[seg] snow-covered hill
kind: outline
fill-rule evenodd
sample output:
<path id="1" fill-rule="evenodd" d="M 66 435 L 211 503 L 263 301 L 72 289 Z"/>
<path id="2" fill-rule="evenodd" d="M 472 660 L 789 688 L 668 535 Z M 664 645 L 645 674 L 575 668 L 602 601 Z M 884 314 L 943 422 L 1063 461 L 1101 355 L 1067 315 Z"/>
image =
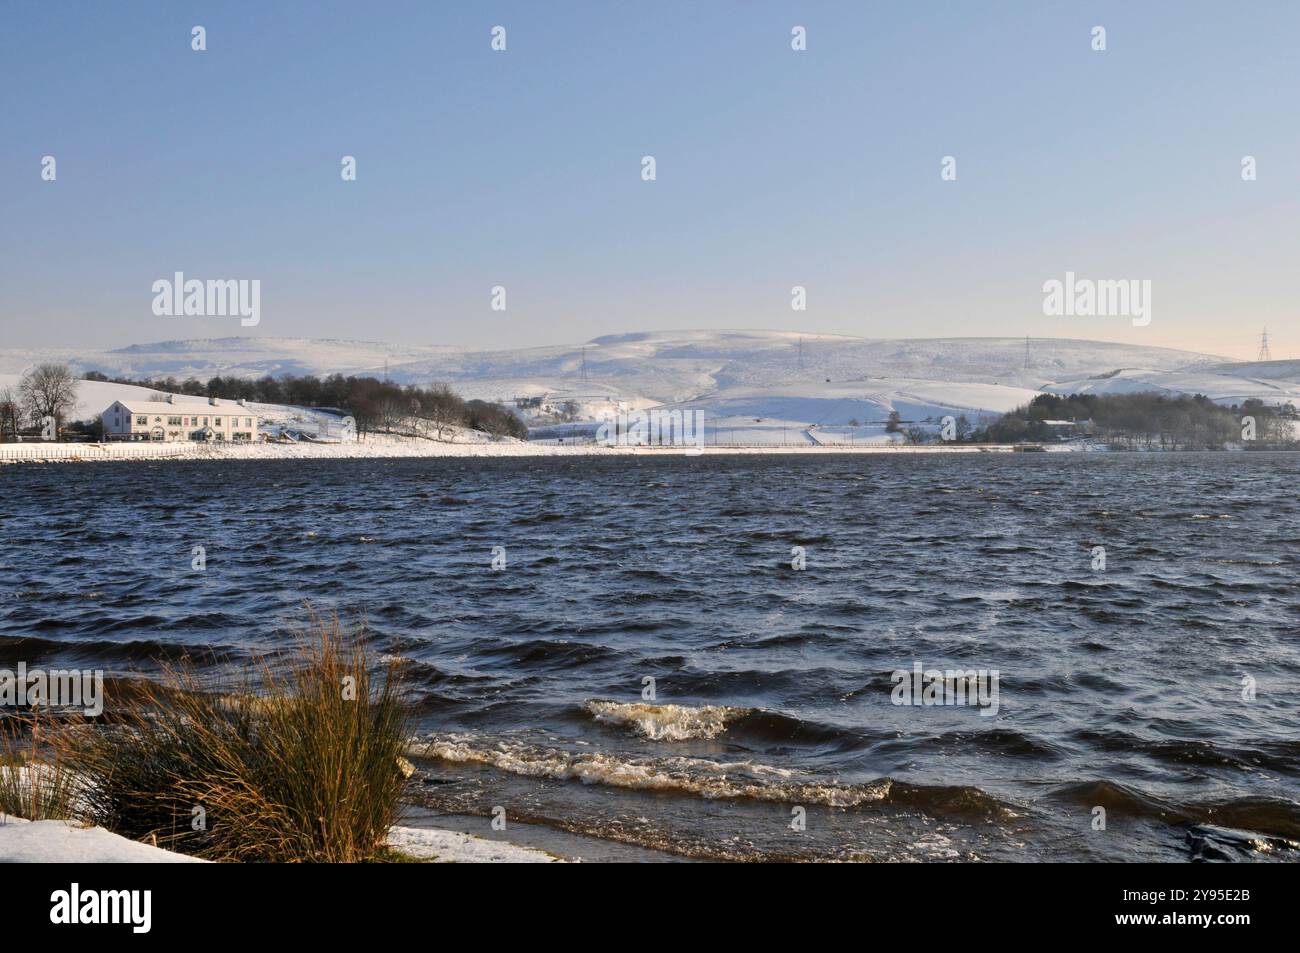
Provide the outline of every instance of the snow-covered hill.
<path id="1" fill-rule="evenodd" d="M 382 373 L 385 362 L 399 364 L 456 352 L 455 347 L 414 347 L 350 340 L 229 337 L 214 339 L 178 340 L 136 345 L 105 351 L 64 348 L 0 350 L 0 373 L 19 374 L 34 364 L 51 360 L 71 363 L 83 372 L 98 371 L 110 377 L 138 378 L 195 378 L 205 381 L 214 376 L 257 377 L 287 374 Z"/>
<path id="2" fill-rule="evenodd" d="M 1143 392 L 1157 392 L 1171 395 L 1186 394 L 1201 394 L 1221 404 L 1238 404 L 1247 399 L 1256 398 L 1268 404 L 1300 403 L 1300 376 L 1268 378 L 1258 373 L 1259 364 L 1212 365 L 1172 371 L 1127 368 L 1111 375 L 1058 381 L 1044 386 L 1042 390 L 1059 394 L 1121 394 Z M 1288 363 L 1295 367 L 1296 362 L 1271 362 Z"/>
<path id="3" fill-rule="evenodd" d="M 581 344 L 522 349 L 477 350 L 432 346 L 399 346 L 371 342 L 250 337 L 173 341 L 95 352 L 69 350 L 0 351 L 0 386 L 39 360 L 67 360 L 83 372 L 95 370 L 111 376 L 143 378 L 281 375 L 287 373 L 386 375 L 400 383 L 446 382 L 465 397 L 501 401 L 540 397 L 543 407 L 528 410 L 539 424 L 552 421 L 554 410 L 576 410 L 578 418 L 599 419 L 617 411 L 663 407 L 703 411 L 716 430 L 743 431 L 746 439 L 789 439 L 792 427 L 807 442 L 883 439 L 883 423 L 894 410 L 907 422 L 964 414 L 973 422 L 1010 410 L 1039 393 L 1120 393 L 1141 390 L 1203 394 L 1227 403 L 1255 396 L 1270 402 L 1300 401 L 1300 362 L 1234 363 L 1216 356 L 1178 350 L 1079 340 L 1006 338 L 880 339 L 775 331 L 687 330 L 608 335 Z M 88 417 L 110 402 L 109 385 L 85 383 L 78 412 Z"/>
<path id="4" fill-rule="evenodd" d="M 138 386 L 82 380 L 77 387 L 77 402 L 71 416 L 73 420 L 88 420 L 96 417 L 116 400 L 151 400 L 161 396 L 159 392 Z M 21 375 L 14 373 L 0 373 L 0 392 L 9 387 L 16 393 Z"/>

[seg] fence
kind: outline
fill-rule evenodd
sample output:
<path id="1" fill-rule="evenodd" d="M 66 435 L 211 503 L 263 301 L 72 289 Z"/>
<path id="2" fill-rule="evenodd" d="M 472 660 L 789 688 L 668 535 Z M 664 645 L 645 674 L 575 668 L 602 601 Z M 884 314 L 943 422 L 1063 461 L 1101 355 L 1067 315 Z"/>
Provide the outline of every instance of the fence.
<path id="1" fill-rule="evenodd" d="M 52 443 L 0 444 L 0 462 L 46 462 L 157 458 L 183 456 L 194 452 L 194 447 L 186 444 L 148 443 L 117 443 L 109 444 L 87 443 Z"/>

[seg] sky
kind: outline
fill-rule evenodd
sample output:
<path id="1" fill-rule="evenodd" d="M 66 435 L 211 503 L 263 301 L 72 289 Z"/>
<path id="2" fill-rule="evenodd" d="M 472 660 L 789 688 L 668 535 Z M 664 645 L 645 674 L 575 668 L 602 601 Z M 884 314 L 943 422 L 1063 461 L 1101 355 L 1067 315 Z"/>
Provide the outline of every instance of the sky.
<path id="1" fill-rule="evenodd" d="M 805 2 L 371 2 L 6 2 L 0 8 L 0 347 L 113 347 L 171 339 L 243 335 L 331 338 L 495 348 L 574 343 L 605 334 L 689 328 L 762 328 L 881 337 L 1016 336 L 1083 338 L 1177 347 L 1252 360 L 1266 326 L 1274 358 L 1300 356 L 1294 280 L 1300 244 L 1299 4 L 1292 2 Z M 259 324 L 244 328 L 237 317 L 155 315 L 153 283 L 181 271 L 187 278 L 260 280 Z M 1044 284 L 1072 272 L 1083 279 L 1151 281 L 1150 324 L 1120 316 L 1044 315 Z M 792 287 L 806 288 L 806 310 L 792 310 Z M 356 157 L 355 181 L 340 176 L 344 155 Z M 506 50 L 491 49 L 493 26 L 505 27 Z M 805 27 L 806 50 L 791 49 L 793 27 Z M 1255 157 L 1256 180 L 1242 180 L 1242 158 Z M 506 288 L 506 310 L 492 310 L 494 286 Z M 206 50 L 192 50 L 193 26 L 206 30 Z M 656 179 L 643 180 L 642 156 L 654 156 Z M 1093 27 L 1105 27 L 1106 50 L 1094 50 Z M 955 158 L 956 179 L 941 177 L 944 156 Z M 56 161 L 54 181 L 42 177 L 46 155 Z"/>

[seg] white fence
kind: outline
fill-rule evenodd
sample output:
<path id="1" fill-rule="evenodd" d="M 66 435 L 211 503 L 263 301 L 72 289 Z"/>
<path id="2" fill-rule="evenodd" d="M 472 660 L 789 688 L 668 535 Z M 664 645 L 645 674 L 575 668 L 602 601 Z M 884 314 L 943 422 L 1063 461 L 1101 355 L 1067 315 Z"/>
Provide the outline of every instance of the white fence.
<path id="1" fill-rule="evenodd" d="M 42 462 L 158 458 L 182 456 L 193 453 L 195 448 L 191 445 L 180 443 L 50 443 L 0 444 L 0 462 Z"/>

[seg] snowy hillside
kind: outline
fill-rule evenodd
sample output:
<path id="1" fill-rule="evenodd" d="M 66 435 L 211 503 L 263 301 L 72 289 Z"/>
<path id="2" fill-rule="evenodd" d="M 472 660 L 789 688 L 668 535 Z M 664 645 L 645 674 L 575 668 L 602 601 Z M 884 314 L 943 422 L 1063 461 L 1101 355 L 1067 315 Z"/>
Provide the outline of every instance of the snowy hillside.
<path id="1" fill-rule="evenodd" d="M 98 371 L 110 377 L 199 379 L 205 381 L 213 376 L 257 377 L 287 374 L 382 373 L 385 362 L 399 364 L 456 352 L 455 347 L 413 347 L 349 340 L 230 337 L 215 339 L 181 340 L 135 345 L 107 351 L 50 348 L 0 350 L 0 374 L 17 374 L 42 361 L 68 362 L 83 372 Z"/>
<path id="2" fill-rule="evenodd" d="M 1021 338 L 963 338 L 886 340 L 773 331 L 666 331 L 598 337 L 584 344 L 522 349 L 480 350 L 430 346 L 407 346 L 358 341 L 239 337 L 134 345 L 109 351 L 0 349 L 0 373 L 16 374 L 43 360 L 68 361 L 84 372 L 97 370 L 109 376 L 140 378 L 280 375 L 286 373 L 384 373 L 400 383 L 461 382 L 492 397 L 516 387 L 536 391 L 609 392 L 661 402 L 690 399 L 733 385 L 765 387 L 780 382 L 901 378 L 999 384 L 1036 389 L 1046 384 L 1130 367 L 1166 371 L 1197 364 L 1216 365 L 1224 359 L 1186 351 L 1065 339 L 1031 339 L 1026 370 L 1026 341 Z"/>
<path id="3" fill-rule="evenodd" d="M 1221 404 L 1236 404 L 1253 397 L 1270 404 L 1293 402 L 1300 406 L 1300 376 L 1268 378 L 1258 374 L 1258 364 L 1223 364 L 1184 370 L 1163 372 L 1149 369 L 1124 369 L 1113 375 L 1065 380 L 1045 385 L 1042 390 L 1059 394 L 1121 394 L 1141 392 L 1157 392 L 1169 394 L 1202 394 Z M 1294 368 L 1296 362 L 1271 362 L 1291 364 Z"/>
<path id="4" fill-rule="evenodd" d="M 89 420 L 95 418 L 116 400 L 150 400 L 161 396 L 155 391 L 137 386 L 81 380 L 77 387 L 77 403 L 70 418 L 77 420 Z M 0 391 L 9 386 L 16 392 L 21 375 L 10 373 L 0 373 Z"/>
<path id="5" fill-rule="evenodd" d="M 1005 338 L 960 338 L 887 340 L 775 331 L 688 330 L 608 335 L 581 344 L 522 349 L 481 350 L 350 341 L 247 337 L 161 342 L 98 352 L 51 349 L 0 351 L 0 386 L 39 360 L 66 360 L 83 372 L 95 370 L 111 376 L 164 378 L 298 374 L 385 374 L 398 383 L 448 382 L 463 397 L 508 402 L 530 397 L 536 405 L 520 411 L 535 425 L 556 427 L 556 437 L 617 412 L 658 407 L 702 411 L 716 431 L 725 431 L 735 439 L 822 442 L 889 439 L 882 427 L 892 411 L 907 423 L 964 415 L 973 423 L 1014 408 L 1039 392 L 1104 394 L 1151 390 L 1172 393 L 1202 393 L 1225 403 L 1256 396 L 1270 402 L 1300 401 L 1300 362 L 1236 363 L 1215 356 L 1170 349 L 1076 340 Z M 84 383 L 78 415 L 98 414 L 122 385 Z M 286 408 L 258 408 L 284 426 L 310 425 L 318 414 Z"/>
<path id="6" fill-rule="evenodd" d="M 1218 359 L 1191 352 L 1086 341 L 1034 339 L 1029 342 L 1029 366 L 1026 370 L 1026 341 L 1012 338 L 970 338 L 887 340 L 768 331 L 680 331 L 601 336 L 584 345 L 513 351 L 461 352 L 390 367 L 394 379 L 441 379 L 466 386 L 457 388 L 474 396 L 533 393 L 601 394 L 612 391 L 627 399 L 644 399 L 656 404 L 697 399 L 734 387 L 771 388 L 813 383 L 866 383 L 887 378 L 996 384 L 1036 390 L 1054 381 L 1132 367 L 1168 370 Z"/>

